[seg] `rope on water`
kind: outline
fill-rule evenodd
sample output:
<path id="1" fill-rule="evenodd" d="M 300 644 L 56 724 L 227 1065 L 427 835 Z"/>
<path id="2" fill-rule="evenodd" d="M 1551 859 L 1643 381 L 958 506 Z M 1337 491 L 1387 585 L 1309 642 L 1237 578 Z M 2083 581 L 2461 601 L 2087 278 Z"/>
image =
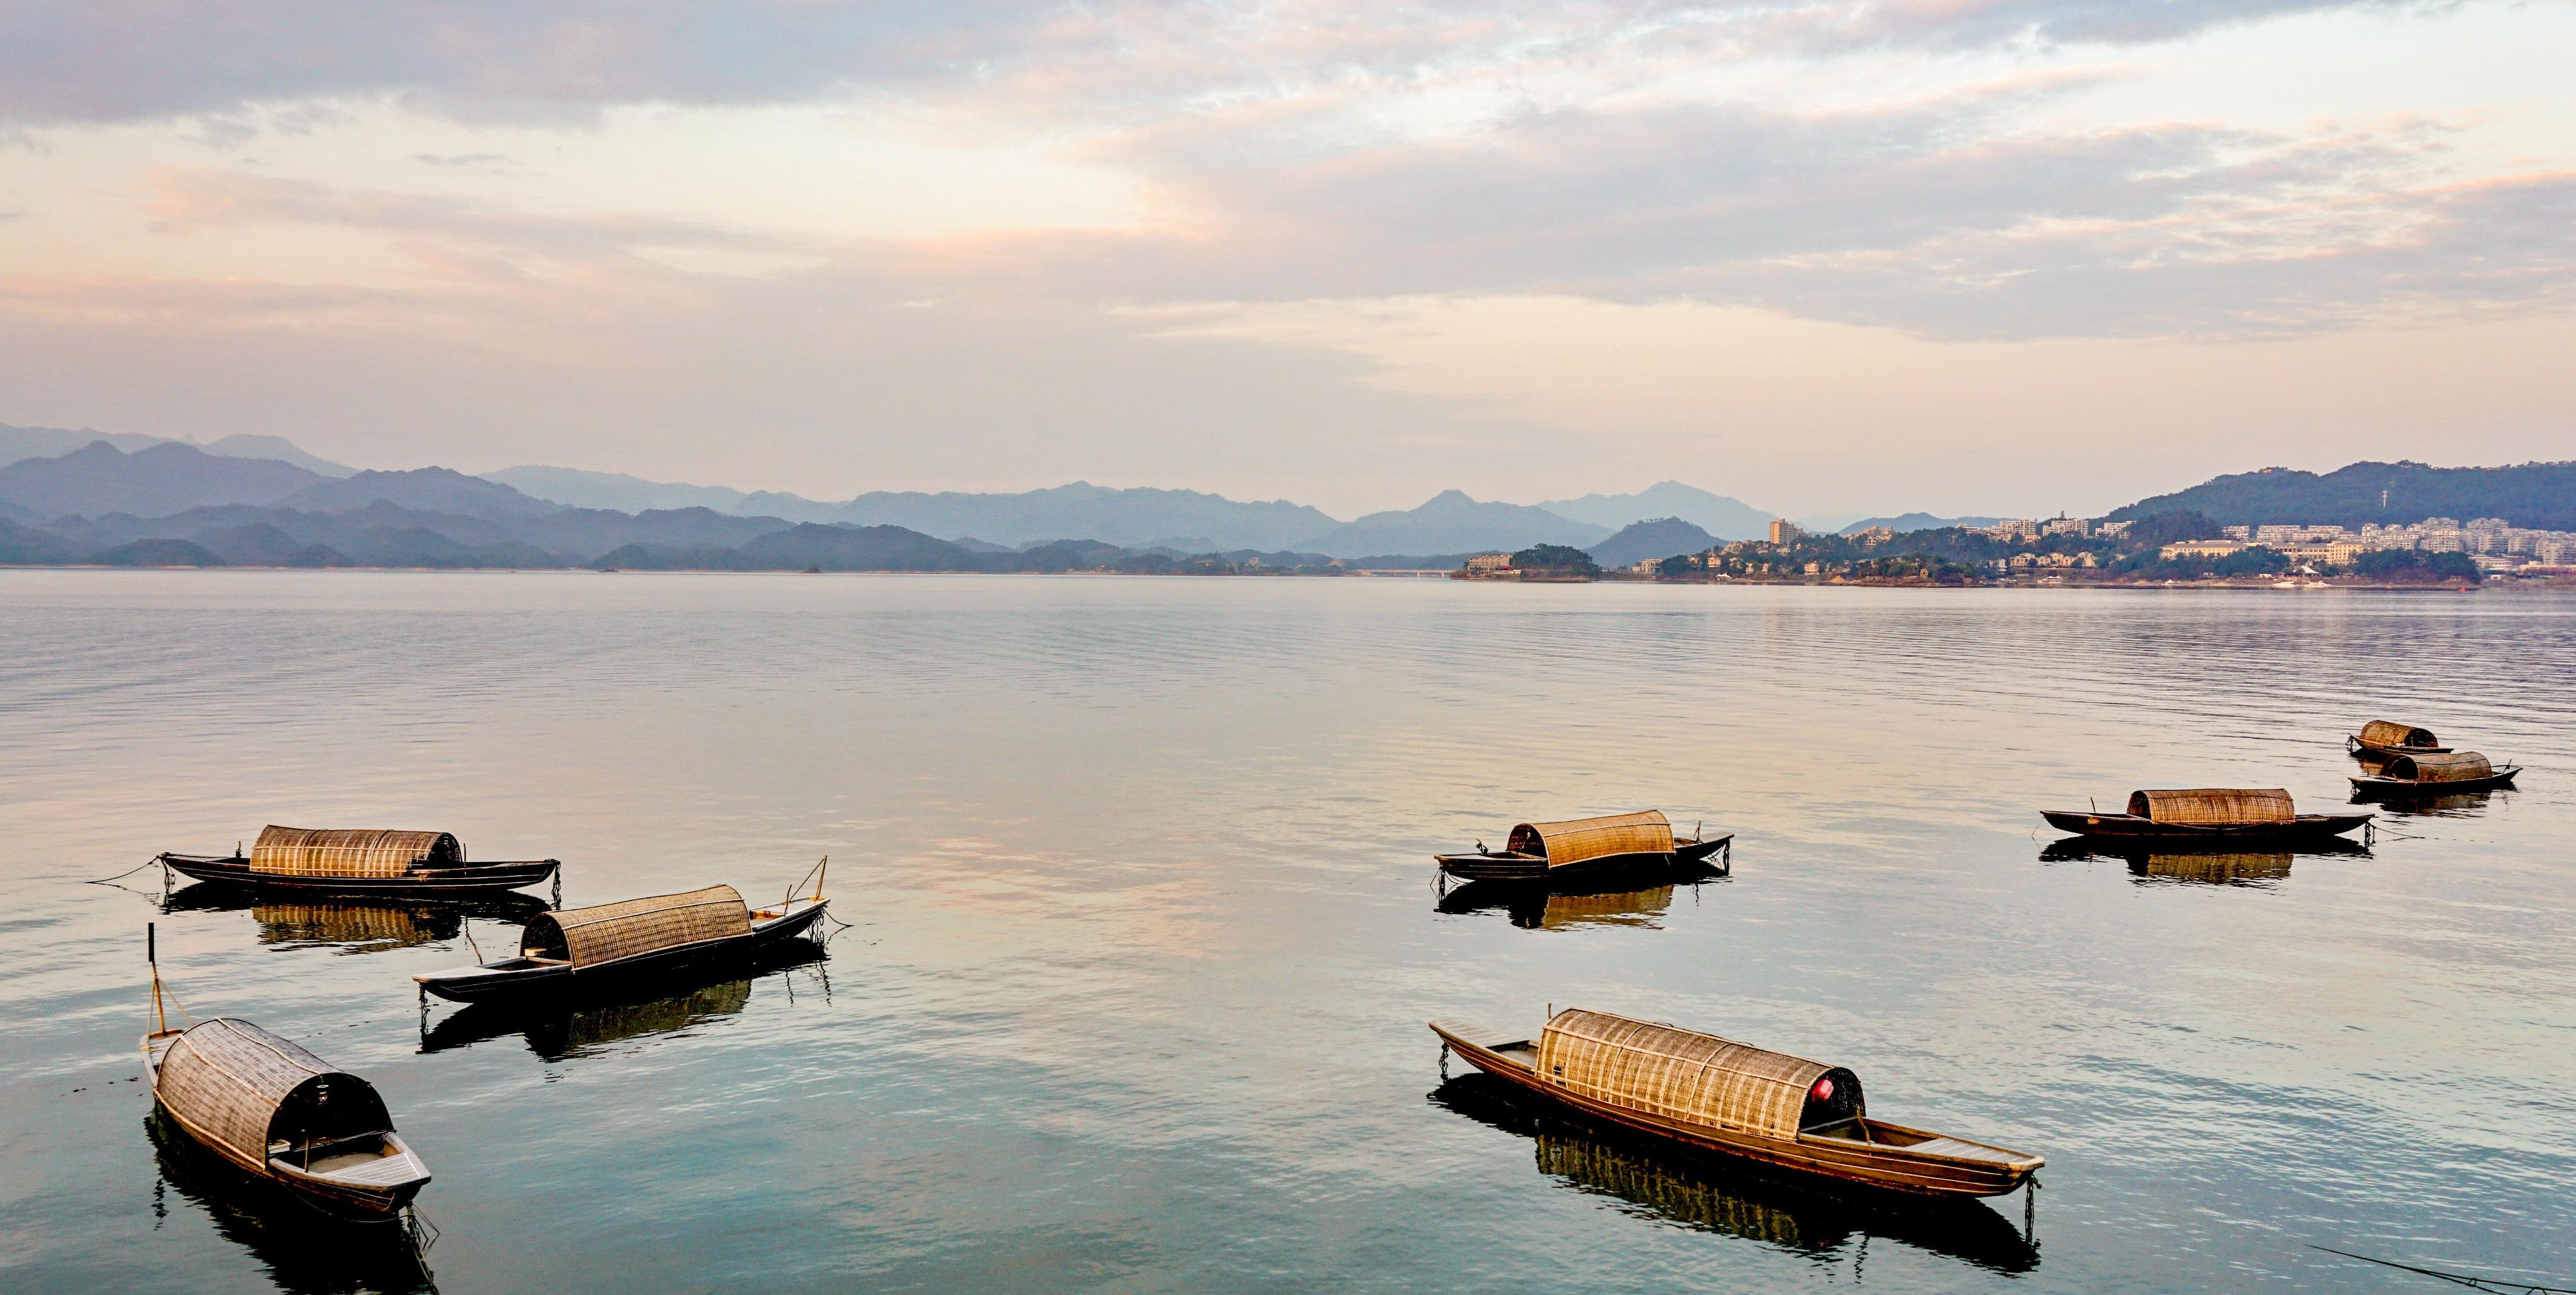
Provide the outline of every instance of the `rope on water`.
<path id="1" fill-rule="evenodd" d="M 162 865 L 161 859 L 157 856 L 136 867 L 111 877 L 103 878 L 83 883 L 88 884 L 107 885 L 131 876 L 146 869 Z"/>
<path id="2" fill-rule="evenodd" d="M 2427 1276 L 2481 1290 L 2524 1292 L 2528 1295 L 2576 1295 L 2576 1288 L 2553 1286 L 2518 1282 L 2497 1278 L 2455 1273 L 2382 1259 L 2325 1246 L 2311 1244 L 2310 1248 L 2352 1259 Z"/>

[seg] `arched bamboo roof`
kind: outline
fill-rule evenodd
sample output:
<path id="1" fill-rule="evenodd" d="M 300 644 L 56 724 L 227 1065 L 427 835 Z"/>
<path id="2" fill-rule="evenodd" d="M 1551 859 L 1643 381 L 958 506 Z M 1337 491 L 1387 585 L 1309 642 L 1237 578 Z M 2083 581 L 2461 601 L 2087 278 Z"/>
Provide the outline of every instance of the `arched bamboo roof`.
<path id="1" fill-rule="evenodd" d="M 1866 1113 L 1859 1080 L 1848 1070 L 1676 1027 L 1599 1012 L 1568 1008 L 1549 1021 L 1540 1039 L 1537 1071 L 1542 1081 L 1606 1104 L 1674 1120 L 1790 1139 L 1825 1116 L 1836 1119 Z M 1831 1080 L 1829 1096 L 1818 1097 L 1819 1081 Z"/>
<path id="2" fill-rule="evenodd" d="M 2359 738 L 2363 744 L 2384 749 L 2434 748 L 2440 745 L 2438 738 L 2429 729 L 2383 720 L 2371 720 L 2362 727 Z"/>
<path id="3" fill-rule="evenodd" d="M 379 1095 L 365 1080 L 335 1069 L 312 1053 L 249 1022 L 218 1017 L 198 1024 L 174 1039 L 163 1055 L 155 1082 L 160 1104 L 195 1136 L 247 1168 L 264 1167 L 272 1140 L 308 1137 L 323 1131 L 352 1133 L 390 1131 L 391 1119 Z"/>
<path id="4" fill-rule="evenodd" d="M 1553 868 L 1603 857 L 1631 854 L 1671 854 L 1674 850 L 1672 830 L 1665 816 L 1656 809 L 1631 814 L 1554 822 L 1517 824 L 1512 830 L 1507 848 L 1513 852 L 1542 855 Z"/>
<path id="5" fill-rule="evenodd" d="M 455 836 L 446 832 L 372 829 L 302 829 L 271 825 L 264 828 L 251 852 L 251 871 L 282 875 L 336 877 L 399 877 L 418 865 L 453 866 L 465 862 L 465 851 Z"/>
<path id="6" fill-rule="evenodd" d="M 2128 804 L 2128 813 L 2159 823 L 2202 826 L 2234 826 L 2291 822 L 2296 816 L 2293 800 L 2285 789 L 2208 789 L 2134 790 Z"/>
<path id="7" fill-rule="evenodd" d="M 2421 753 L 2396 756 L 2390 759 L 2382 770 L 2383 776 L 2397 780 L 2433 783 L 2482 779 L 2491 776 L 2494 771 L 2488 758 L 2477 752 L 2455 752 L 2451 753 Z"/>
<path id="8" fill-rule="evenodd" d="M 656 951 L 749 933 L 748 909 L 734 887 L 719 885 L 691 892 L 638 898 L 601 905 L 543 913 L 531 919 L 523 930 L 522 956 L 542 956 L 568 960 L 576 967 L 596 965 Z"/>

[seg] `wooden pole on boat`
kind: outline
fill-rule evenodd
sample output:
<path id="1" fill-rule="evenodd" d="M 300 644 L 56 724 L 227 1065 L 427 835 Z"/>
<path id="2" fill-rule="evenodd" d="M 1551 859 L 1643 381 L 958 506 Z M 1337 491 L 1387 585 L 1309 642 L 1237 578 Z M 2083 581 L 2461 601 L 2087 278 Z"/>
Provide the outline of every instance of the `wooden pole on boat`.
<path id="1" fill-rule="evenodd" d="M 150 967 L 155 1021 L 155 1033 L 166 1032 L 166 1019 L 163 1007 L 161 985 L 157 967 L 157 923 L 147 923 L 147 962 Z"/>

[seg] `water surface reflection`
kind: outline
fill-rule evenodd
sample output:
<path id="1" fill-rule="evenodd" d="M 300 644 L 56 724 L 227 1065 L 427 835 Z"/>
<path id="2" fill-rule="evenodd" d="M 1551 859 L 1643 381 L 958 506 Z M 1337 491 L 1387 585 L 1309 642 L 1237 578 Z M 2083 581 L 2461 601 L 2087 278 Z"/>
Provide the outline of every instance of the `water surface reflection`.
<path id="1" fill-rule="evenodd" d="M 407 948 L 463 938 L 468 918 L 519 925 L 548 908 L 545 901 L 532 896 L 514 895 L 466 901 L 363 901 L 283 899 L 244 888 L 200 883 L 180 889 L 159 902 L 164 914 L 195 912 L 248 912 L 256 926 L 258 944 L 285 949 L 329 947 L 351 955 Z"/>
<path id="2" fill-rule="evenodd" d="M 1650 869 L 1631 869 L 1587 879 L 1555 884 L 1489 880 L 1468 882 L 1445 891 L 1434 907 L 1445 916 L 1502 911 L 1514 926 L 1529 929 L 1561 930 L 1595 926 L 1657 928 L 1672 904 L 1677 887 L 1689 886 L 1696 901 L 1704 884 L 1729 880 L 1729 873 L 1697 862 Z"/>
<path id="3" fill-rule="evenodd" d="M 424 1020 L 419 1052 L 429 1055 L 513 1035 L 523 1036 L 530 1050 L 548 1062 L 597 1054 L 616 1043 L 674 1033 L 742 1013 L 751 1002 L 755 981 L 777 978 L 779 991 L 792 997 L 797 991 L 793 970 L 810 967 L 810 991 L 828 1002 L 827 951 L 818 944 L 799 939 L 763 958 L 743 978 L 688 987 L 670 980 L 630 983 L 616 993 L 519 1004 L 494 1002 L 469 1005 L 431 1024 Z"/>

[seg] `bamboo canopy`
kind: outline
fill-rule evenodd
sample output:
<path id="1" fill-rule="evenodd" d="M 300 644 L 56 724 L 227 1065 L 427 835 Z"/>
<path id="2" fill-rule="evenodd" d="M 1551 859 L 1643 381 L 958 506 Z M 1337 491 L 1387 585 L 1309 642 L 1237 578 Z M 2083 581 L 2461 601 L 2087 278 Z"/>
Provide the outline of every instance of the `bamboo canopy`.
<path id="1" fill-rule="evenodd" d="M 251 871 L 282 875 L 328 877 L 398 877 L 419 865 L 454 866 L 465 862 L 465 851 L 455 836 L 446 832 L 355 829 L 302 829 L 271 825 L 264 827 L 251 853 Z"/>
<path id="2" fill-rule="evenodd" d="M 691 892 L 641 898 L 540 914 L 530 920 L 523 932 L 522 955 L 569 960 L 576 968 L 601 964 L 649 952 L 749 934 L 748 908 L 734 887 L 719 885 Z"/>
<path id="3" fill-rule="evenodd" d="M 2133 791 L 2128 804 L 2128 813 L 2158 823 L 2204 826 L 2231 826 L 2292 822 L 2296 816 L 2292 797 L 2284 789 L 2186 789 Z"/>
<path id="4" fill-rule="evenodd" d="M 244 1020 L 217 1018 L 197 1024 L 173 1041 L 162 1058 L 154 1084 L 162 1106 L 197 1137 L 248 1169 L 264 1168 L 276 1140 L 292 1143 L 390 1130 L 391 1119 L 380 1097 L 365 1080 L 336 1070 L 311 1052 Z"/>
<path id="5" fill-rule="evenodd" d="M 2492 776 L 2494 771 L 2488 758 L 2477 752 L 2423 753 L 2396 756 L 2389 760 L 2382 771 L 2383 776 L 2397 780 L 2433 783 L 2482 779 Z"/>
<path id="6" fill-rule="evenodd" d="M 2432 748 L 2440 745 L 2438 738 L 2428 729 L 2382 720 L 2371 720 L 2362 727 L 2359 738 L 2363 744 L 2384 749 Z"/>
<path id="7" fill-rule="evenodd" d="M 1860 1083 L 1850 1071 L 1701 1033 L 1600 1012 L 1569 1009 L 1550 1019 L 1540 1039 L 1537 1070 L 1542 1081 L 1603 1103 L 1682 1122 L 1739 1130 L 1794 1141 L 1801 1129 L 1822 1121 L 1809 1119 L 1811 1100 L 1828 1119 L 1865 1113 Z"/>
<path id="8" fill-rule="evenodd" d="M 1517 824 L 1512 830 L 1507 847 L 1512 852 L 1544 856 L 1552 868 L 1609 856 L 1632 854 L 1670 854 L 1674 852 L 1673 832 L 1661 811 L 1650 810 L 1631 814 L 1554 822 Z"/>

